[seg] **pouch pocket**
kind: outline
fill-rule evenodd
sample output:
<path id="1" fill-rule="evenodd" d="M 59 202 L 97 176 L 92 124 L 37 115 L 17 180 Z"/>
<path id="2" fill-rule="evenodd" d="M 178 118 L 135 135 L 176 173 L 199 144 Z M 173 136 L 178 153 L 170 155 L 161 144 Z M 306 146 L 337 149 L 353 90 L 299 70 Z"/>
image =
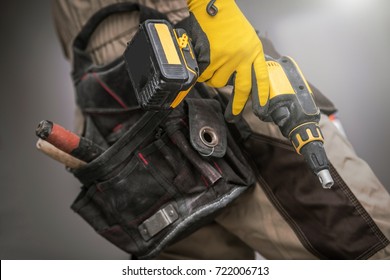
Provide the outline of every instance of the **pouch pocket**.
<path id="1" fill-rule="evenodd" d="M 124 166 L 118 174 L 108 180 L 91 185 L 87 190 L 82 192 L 72 206 L 72 209 L 82 216 L 95 230 L 107 239 L 122 249 L 130 253 L 138 253 L 145 251 L 144 236 L 151 236 L 143 234 L 139 229 L 140 224 L 155 213 L 172 199 L 174 193 L 173 190 L 165 189 L 163 184 L 152 176 L 139 157 L 134 156 L 127 165 Z M 159 231 L 165 228 L 161 227 Z"/>
<path id="2" fill-rule="evenodd" d="M 83 190 L 71 207 L 88 222 L 98 233 L 123 250 L 140 258 L 153 258 L 166 246 L 181 237 L 191 233 L 215 216 L 218 210 L 226 206 L 255 182 L 250 168 L 223 122 L 221 128 L 216 127 L 215 132 L 223 131 L 221 135 L 217 155 L 202 156 L 202 151 L 194 148 L 190 130 L 188 123 L 194 122 L 194 114 L 188 115 L 188 109 L 183 104 L 177 108 L 163 121 L 164 113 L 148 113 L 101 156 L 80 170 L 75 171 L 75 175 L 84 183 Z M 215 110 L 216 102 L 210 99 L 203 102 L 196 110 L 200 111 L 198 121 L 204 112 L 214 111 L 222 114 L 222 110 Z M 204 123 L 211 122 L 211 118 Z M 215 126 L 215 121 L 211 126 Z"/>
<path id="3" fill-rule="evenodd" d="M 141 149 L 139 155 L 153 176 L 168 188 L 174 188 L 178 195 L 198 198 L 186 200 L 187 213 L 191 213 L 207 202 L 199 198 L 207 193 L 208 199 L 217 199 L 220 194 L 228 191 L 231 186 L 250 186 L 254 180 L 251 170 L 241 152 L 227 129 L 219 102 L 211 99 L 205 99 L 187 98 L 184 106 L 178 107 L 161 127 L 154 142 L 147 147 Z M 199 146 L 201 129 L 205 126 L 211 127 L 219 141 L 214 153 L 209 154 L 210 147 L 204 147 Z"/>

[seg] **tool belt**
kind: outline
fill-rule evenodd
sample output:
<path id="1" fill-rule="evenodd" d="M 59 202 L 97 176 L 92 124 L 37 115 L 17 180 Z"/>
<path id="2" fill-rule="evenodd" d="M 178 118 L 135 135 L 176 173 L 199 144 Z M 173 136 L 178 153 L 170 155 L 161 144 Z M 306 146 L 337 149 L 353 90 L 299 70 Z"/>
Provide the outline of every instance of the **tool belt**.
<path id="1" fill-rule="evenodd" d="M 124 251 L 143 259 L 153 258 L 167 245 L 192 232 L 214 218 L 218 212 L 254 184 L 254 175 L 224 120 L 222 103 L 215 99 L 204 85 L 198 84 L 189 94 L 185 101 L 174 110 L 166 111 L 144 111 L 139 108 L 122 57 L 106 65 L 100 66 L 94 65 L 86 49 L 92 33 L 102 20 L 114 13 L 140 10 L 141 21 L 150 18 L 165 18 L 161 14 L 137 4 L 131 3 L 122 3 L 107 7 L 94 15 L 83 28 L 74 42 L 74 62 L 72 75 L 76 90 L 76 100 L 85 117 L 85 130 L 83 135 L 106 149 L 104 153 L 83 167 L 71 170 L 83 185 L 82 190 L 71 207 L 101 235 Z"/>

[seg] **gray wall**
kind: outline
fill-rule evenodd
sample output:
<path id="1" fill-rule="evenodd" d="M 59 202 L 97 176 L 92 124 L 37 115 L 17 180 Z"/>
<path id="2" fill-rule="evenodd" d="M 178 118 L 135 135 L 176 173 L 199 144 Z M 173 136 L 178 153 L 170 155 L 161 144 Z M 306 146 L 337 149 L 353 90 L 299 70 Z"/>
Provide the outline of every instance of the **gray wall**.
<path id="1" fill-rule="evenodd" d="M 126 259 L 127 255 L 107 242 L 97 234 L 69 208 L 79 191 L 79 183 L 62 165 L 48 158 L 35 149 L 36 138 L 35 129 L 40 120 L 50 119 L 68 128 L 73 128 L 74 97 L 73 88 L 69 75 L 71 69 L 63 56 L 54 30 L 50 13 L 50 1 L 29 1 L 2 1 L 1 8 L 1 68 L 1 116 L 0 153 L 2 161 L 0 172 L 1 187 L 0 204 L 0 258 L 8 259 Z"/>
<path id="2" fill-rule="evenodd" d="M 0 122 L 0 156 L 2 160 L 0 172 L 0 259 L 126 259 L 127 255 L 101 238 L 83 221 L 68 208 L 79 191 L 79 183 L 60 165 L 36 151 L 34 129 L 41 119 L 50 119 L 69 128 L 73 128 L 74 97 L 69 75 L 70 68 L 62 55 L 52 24 L 49 1 L 3 1 L 0 5 L 0 33 L 2 40 L 0 47 L 1 62 L 0 75 L 1 83 Z M 387 139 L 389 135 L 388 112 L 390 80 L 386 71 L 389 60 L 388 52 L 390 45 L 389 18 L 384 17 L 389 8 L 388 0 L 335 0 L 321 1 L 279 0 L 257 1 L 238 1 L 261 35 L 270 38 L 279 52 L 294 57 L 309 80 L 333 100 L 340 110 L 340 115 L 346 131 L 358 154 L 369 163 L 386 186 L 390 186 L 390 178 L 386 162 L 390 152 Z"/>

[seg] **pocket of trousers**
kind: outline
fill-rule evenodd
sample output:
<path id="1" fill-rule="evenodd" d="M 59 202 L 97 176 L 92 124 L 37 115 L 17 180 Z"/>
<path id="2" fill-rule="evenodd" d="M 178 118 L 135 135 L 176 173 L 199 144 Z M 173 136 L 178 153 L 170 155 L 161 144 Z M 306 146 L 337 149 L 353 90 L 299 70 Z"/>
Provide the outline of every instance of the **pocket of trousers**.
<path id="1" fill-rule="evenodd" d="M 304 247 L 314 255 L 321 259 L 364 259 L 368 258 L 389 244 L 389 242 L 369 215 L 333 166 L 331 161 L 330 170 L 335 183 L 331 189 L 323 189 L 317 178 L 308 167 L 301 156 L 297 155 L 288 142 L 262 135 L 253 133 L 245 142 L 246 151 L 252 155 L 259 183 L 275 207 L 295 232 Z"/>

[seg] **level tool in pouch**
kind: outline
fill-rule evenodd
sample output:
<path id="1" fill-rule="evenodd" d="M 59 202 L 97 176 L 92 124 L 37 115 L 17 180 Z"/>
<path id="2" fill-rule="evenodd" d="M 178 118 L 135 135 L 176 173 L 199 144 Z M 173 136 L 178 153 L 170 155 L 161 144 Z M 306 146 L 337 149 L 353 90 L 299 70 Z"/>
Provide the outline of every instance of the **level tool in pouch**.
<path id="1" fill-rule="evenodd" d="M 198 68 L 194 53 L 188 36 L 184 29 L 173 29 L 171 25 L 165 20 L 148 20 L 141 24 L 139 29 L 133 39 L 128 45 L 124 53 L 124 58 L 126 62 L 126 67 L 132 83 L 139 104 L 143 109 L 150 110 L 173 109 L 182 101 L 195 83 L 198 77 Z"/>

